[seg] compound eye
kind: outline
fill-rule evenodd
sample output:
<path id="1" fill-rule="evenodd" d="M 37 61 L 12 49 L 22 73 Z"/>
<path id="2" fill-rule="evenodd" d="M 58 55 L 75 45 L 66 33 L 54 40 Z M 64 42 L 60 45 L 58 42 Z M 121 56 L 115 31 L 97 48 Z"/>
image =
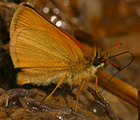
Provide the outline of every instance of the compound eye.
<path id="1" fill-rule="evenodd" d="M 95 58 L 93 61 L 93 65 L 96 66 L 100 65 L 101 63 L 101 58 Z"/>

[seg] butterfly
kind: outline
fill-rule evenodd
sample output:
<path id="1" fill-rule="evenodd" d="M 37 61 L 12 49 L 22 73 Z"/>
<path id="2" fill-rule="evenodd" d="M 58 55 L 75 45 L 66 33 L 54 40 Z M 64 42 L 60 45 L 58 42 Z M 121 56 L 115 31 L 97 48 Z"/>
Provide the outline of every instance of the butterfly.
<path id="1" fill-rule="evenodd" d="M 77 107 L 79 96 L 86 82 L 93 82 L 88 78 L 95 77 L 96 79 L 96 93 L 97 91 L 97 84 L 98 78 L 95 74 L 98 68 L 102 66 L 107 63 L 110 55 L 107 51 L 101 52 L 94 46 L 91 47 L 84 43 L 81 43 L 64 31 L 53 24 L 39 13 L 38 11 L 31 6 L 25 3 L 21 3 L 18 7 L 13 16 L 10 27 L 10 54 L 15 68 L 20 68 L 21 70 L 17 75 L 17 83 L 20 85 L 27 84 L 44 85 L 46 86 L 52 83 L 56 84 L 55 89 L 51 93 L 44 101 L 44 102 L 55 92 L 58 87 L 64 83 L 70 84 L 68 85 L 73 86 L 77 86 L 81 85 L 78 93 L 77 94 L 77 99 L 75 112 L 77 112 Z"/>

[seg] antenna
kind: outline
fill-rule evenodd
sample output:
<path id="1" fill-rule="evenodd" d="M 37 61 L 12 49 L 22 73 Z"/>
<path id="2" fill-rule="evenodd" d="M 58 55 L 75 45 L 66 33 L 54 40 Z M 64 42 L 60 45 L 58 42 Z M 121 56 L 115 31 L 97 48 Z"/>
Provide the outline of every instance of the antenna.
<path id="1" fill-rule="evenodd" d="M 116 45 L 102 52 L 104 53 L 113 49 L 121 46 L 123 44 L 121 43 L 120 43 Z"/>
<path id="2" fill-rule="evenodd" d="M 133 53 L 132 53 L 128 51 L 124 52 L 123 52 L 113 56 L 108 57 L 110 58 L 117 57 L 117 56 L 128 53 L 129 54 L 133 57 L 132 58 L 130 62 L 126 65 L 124 67 L 120 68 L 117 66 L 113 64 L 108 61 L 107 62 L 111 64 L 113 66 L 119 70 L 120 71 L 118 71 L 108 80 L 106 84 L 103 88 L 99 93 L 101 93 L 106 87 L 113 77 L 115 76 L 121 71 L 132 63 L 134 59 L 134 57 Z"/>

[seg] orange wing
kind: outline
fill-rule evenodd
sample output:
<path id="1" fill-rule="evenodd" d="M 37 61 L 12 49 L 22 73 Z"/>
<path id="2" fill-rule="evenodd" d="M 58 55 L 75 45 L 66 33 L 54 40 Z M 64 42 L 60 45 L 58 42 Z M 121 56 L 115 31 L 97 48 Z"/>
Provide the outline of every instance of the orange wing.
<path id="1" fill-rule="evenodd" d="M 80 43 L 76 40 L 52 24 L 42 16 L 34 9 L 30 6 L 26 4 L 22 3 L 23 4 L 20 4 L 13 17 L 12 20 L 10 28 L 10 36 L 11 40 L 10 45 L 10 54 L 12 58 L 15 68 L 32 68 L 49 67 L 53 67 L 51 68 L 57 67 L 61 67 L 70 66 L 71 63 L 75 63 L 80 60 L 84 59 L 83 53 L 82 52 L 78 46 Z"/>

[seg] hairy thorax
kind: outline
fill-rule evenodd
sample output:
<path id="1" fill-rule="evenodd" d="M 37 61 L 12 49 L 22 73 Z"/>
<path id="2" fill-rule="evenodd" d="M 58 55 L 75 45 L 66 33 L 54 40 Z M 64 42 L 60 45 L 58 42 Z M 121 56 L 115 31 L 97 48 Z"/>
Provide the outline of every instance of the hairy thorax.
<path id="1" fill-rule="evenodd" d="M 90 81 L 89 80 L 92 76 L 93 78 L 92 74 L 93 75 L 96 73 L 97 69 L 97 68 L 90 63 L 86 62 L 87 61 L 83 61 L 74 65 L 73 66 L 70 72 L 68 78 L 67 76 L 66 82 L 70 84 L 71 86 L 74 85 L 80 85 L 83 81 L 84 80 Z"/>

